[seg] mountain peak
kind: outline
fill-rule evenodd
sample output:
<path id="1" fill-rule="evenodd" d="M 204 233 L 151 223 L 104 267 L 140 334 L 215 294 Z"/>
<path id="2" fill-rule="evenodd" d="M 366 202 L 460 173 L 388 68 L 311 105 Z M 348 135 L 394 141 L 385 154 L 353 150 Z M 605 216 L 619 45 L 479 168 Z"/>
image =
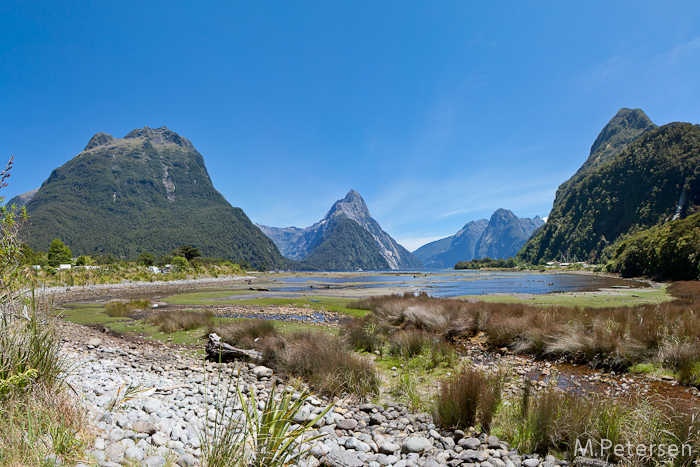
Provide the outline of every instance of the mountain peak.
<path id="1" fill-rule="evenodd" d="M 590 154 L 592 155 L 601 148 L 605 149 L 609 146 L 615 146 L 615 154 L 619 153 L 622 149 L 640 134 L 657 127 L 641 109 L 635 109 L 621 108 L 602 130 L 596 139 L 591 148 Z M 607 157 L 603 162 L 607 162 L 611 157 Z"/>
<path id="2" fill-rule="evenodd" d="M 100 146 L 106 145 L 112 143 L 116 139 L 110 135 L 103 132 L 99 132 L 94 135 L 90 140 L 84 149 L 86 151 L 94 148 Z"/>
<path id="3" fill-rule="evenodd" d="M 156 145 L 176 144 L 177 145 L 194 151 L 194 147 L 190 141 L 180 136 L 176 133 L 163 126 L 159 128 L 155 129 L 146 126 L 140 129 L 135 129 L 125 136 L 124 139 L 138 139 L 142 138 L 147 140 Z"/>
<path id="4" fill-rule="evenodd" d="M 366 204 L 361 196 L 358 192 L 353 189 L 351 189 L 342 200 L 343 202 L 353 204 L 359 204 L 367 206 L 366 205 Z"/>

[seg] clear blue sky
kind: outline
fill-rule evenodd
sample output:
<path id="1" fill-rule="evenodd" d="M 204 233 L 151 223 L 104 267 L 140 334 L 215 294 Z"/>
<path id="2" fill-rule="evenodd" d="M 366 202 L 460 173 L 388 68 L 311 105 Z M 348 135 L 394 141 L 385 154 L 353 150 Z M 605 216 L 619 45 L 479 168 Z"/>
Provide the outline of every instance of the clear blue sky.
<path id="1" fill-rule="evenodd" d="M 557 187 L 583 163 L 598 132 L 621 107 L 642 108 L 657 125 L 675 121 L 700 122 L 700 5 L 695 1 L 448 1 L 190 1 L 4 1 L 0 3 L 0 157 L 15 155 L 16 163 L 5 195 L 9 197 L 38 187 L 53 170 L 80 152 L 93 134 L 102 131 L 121 138 L 134 128 L 165 126 L 191 140 L 203 155 L 215 186 L 233 205 L 241 207 L 254 222 L 270 225 L 307 227 L 321 218 L 335 201 L 354 188 L 364 197 L 373 216 L 388 233 L 412 251 L 428 241 L 453 234 L 470 220 L 489 217 L 498 207 L 508 208 L 520 217 L 547 216 Z"/>

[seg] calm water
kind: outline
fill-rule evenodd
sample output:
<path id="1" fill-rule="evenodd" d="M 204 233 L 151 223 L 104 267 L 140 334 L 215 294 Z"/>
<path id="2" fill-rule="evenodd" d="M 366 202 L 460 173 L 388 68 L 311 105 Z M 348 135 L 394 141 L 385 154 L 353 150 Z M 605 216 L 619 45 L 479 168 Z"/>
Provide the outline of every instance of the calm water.
<path id="1" fill-rule="evenodd" d="M 405 287 L 408 291 L 425 292 L 432 296 L 444 297 L 498 293 L 514 293 L 541 294 L 559 292 L 570 292 L 594 290 L 613 287 L 647 287 L 645 283 L 587 274 L 555 273 L 455 271 L 444 272 L 422 271 L 403 273 L 382 271 L 353 276 L 343 276 L 335 277 L 323 275 L 276 279 L 280 286 L 271 286 L 269 291 L 286 292 L 297 292 L 307 290 L 330 288 L 360 288 L 391 287 Z"/>

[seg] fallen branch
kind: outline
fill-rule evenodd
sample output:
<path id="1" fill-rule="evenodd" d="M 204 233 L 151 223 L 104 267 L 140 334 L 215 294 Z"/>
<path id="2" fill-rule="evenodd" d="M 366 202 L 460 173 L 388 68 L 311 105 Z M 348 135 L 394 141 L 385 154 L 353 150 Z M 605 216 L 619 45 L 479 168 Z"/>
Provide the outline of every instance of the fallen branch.
<path id="1" fill-rule="evenodd" d="M 262 357 L 261 353 L 255 350 L 251 350 L 239 349 L 225 343 L 221 342 L 221 338 L 215 333 L 211 333 L 209 337 L 207 345 L 205 349 L 208 359 L 217 362 L 227 362 L 243 358 L 260 361 Z"/>

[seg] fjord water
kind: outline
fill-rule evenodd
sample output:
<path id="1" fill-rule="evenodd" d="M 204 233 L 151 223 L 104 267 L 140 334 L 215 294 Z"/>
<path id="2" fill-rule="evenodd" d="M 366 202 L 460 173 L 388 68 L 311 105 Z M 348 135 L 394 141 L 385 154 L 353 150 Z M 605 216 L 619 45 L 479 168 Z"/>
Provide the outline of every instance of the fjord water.
<path id="1" fill-rule="evenodd" d="M 364 288 L 393 287 L 406 288 L 406 292 L 423 292 L 436 297 L 453 297 L 465 295 L 477 295 L 498 293 L 509 294 L 517 293 L 528 294 L 541 294 L 561 292 L 575 292 L 595 290 L 614 287 L 648 287 L 646 283 L 626 280 L 587 273 L 564 273 L 560 272 L 544 273 L 527 271 L 515 272 L 431 270 L 401 272 L 393 271 L 381 271 L 352 274 L 323 273 L 277 279 L 276 282 L 283 284 L 278 287 L 271 287 L 269 291 L 290 292 L 328 288 Z"/>

